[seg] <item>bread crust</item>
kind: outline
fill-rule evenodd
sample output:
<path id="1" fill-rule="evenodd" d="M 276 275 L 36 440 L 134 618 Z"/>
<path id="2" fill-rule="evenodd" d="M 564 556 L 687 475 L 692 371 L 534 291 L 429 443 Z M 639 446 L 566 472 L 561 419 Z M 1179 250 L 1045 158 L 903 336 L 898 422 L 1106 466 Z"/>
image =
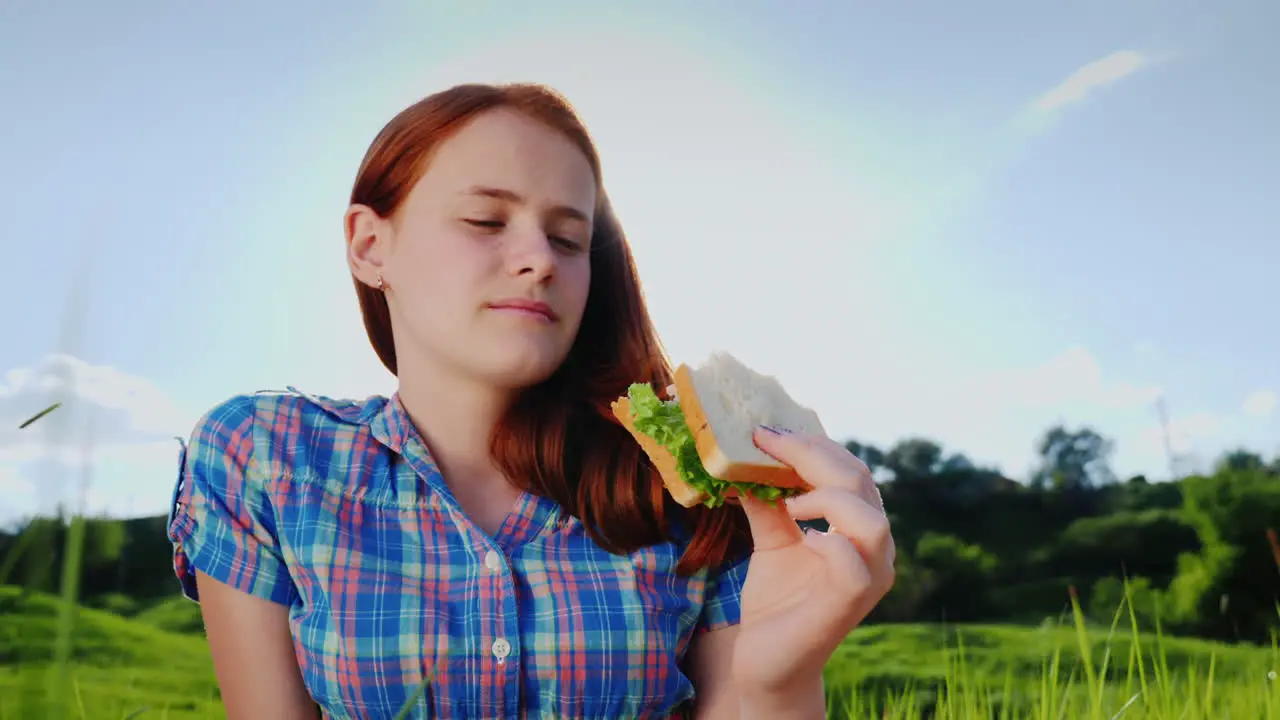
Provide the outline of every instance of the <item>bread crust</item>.
<path id="1" fill-rule="evenodd" d="M 693 507 L 707 499 L 707 494 L 694 488 L 680 478 L 677 468 L 676 458 L 664 447 L 644 433 L 636 429 L 633 421 L 629 399 L 625 396 L 611 402 L 611 409 L 614 415 L 640 446 L 659 473 L 667 491 L 678 504 L 684 507 Z"/>
<path id="2" fill-rule="evenodd" d="M 687 364 L 681 364 L 676 369 L 674 379 L 677 397 L 694 438 L 698 453 L 708 473 L 727 482 L 751 483 L 766 486 L 807 491 L 812 490 L 813 486 L 806 482 L 791 468 L 777 461 L 773 464 L 730 462 L 722 450 L 708 419 L 693 382 L 692 373 Z"/>

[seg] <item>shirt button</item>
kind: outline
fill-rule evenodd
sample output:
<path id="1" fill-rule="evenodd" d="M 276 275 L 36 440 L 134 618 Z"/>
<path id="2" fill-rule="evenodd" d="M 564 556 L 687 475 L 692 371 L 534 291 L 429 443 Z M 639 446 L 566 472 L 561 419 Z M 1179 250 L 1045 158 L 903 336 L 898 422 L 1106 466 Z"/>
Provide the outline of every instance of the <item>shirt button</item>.
<path id="1" fill-rule="evenodd" d="M 504 638 L 499 638 L 492 644 L 492 653 L 500 661 L 505 659 L 511 653 L 511 644 Z"/>
<path id="2" fill-rule="evenodd" d="M 492 572 L 497 572 L 501 570 L 502 566 L 501 560 L 497 552 L 492 550 L 486 553 L 484 561 L 485 566 Z"/>

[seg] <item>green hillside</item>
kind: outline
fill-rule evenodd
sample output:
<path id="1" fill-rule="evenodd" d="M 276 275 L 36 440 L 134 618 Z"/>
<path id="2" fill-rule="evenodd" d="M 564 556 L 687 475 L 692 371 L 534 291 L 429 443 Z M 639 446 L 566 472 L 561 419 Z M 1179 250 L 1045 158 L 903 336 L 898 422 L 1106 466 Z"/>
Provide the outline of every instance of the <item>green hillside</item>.
<path id="1" fill-rule="evenodd" d="M 889 713 L 887 717 L 924 717 L 923 711 L 942 702 L 939 718 L 996 718 L 1001 707 L 1015 712 L 1007 717 L 1089 718 L 1089 698 L 1104 697 L 1107 719 L 1143 688 L 1129 654 L 1133 639 L 1124 623 L 1111 638 L 1106 628 L 1089 631 L 1095 673 L 1109 668 L 1094 694 L 1080 659 L 1080 636 L 1072 627 L 977 625 L 954 628 L 925 624 L 875 625 L 856 631 L 838 652 L 827 673 L 839 716 L 876 717 L 867 706 L 876 698 L 914 706 L 914 712 Z M 175 598 L 127 619 L 106 611 L 81 608 L 77 615 L 72 649 L 70 717 L 103 720 L 131 717 L 204 718 L 222 717 L 208 652 L 191 602 Z M 1148 691 L 1123 714 L 1124 718 L 1280 718 L 1280 682 L 1267 679 L 1280 665 L 1280 650 L 1142 635 L 1141 641 Z M 45 717 L 47 681 L 51 672 L 58 614 L 57 600 L 43 595 L 22 596 L 16 588 L 0 586 L 0 720 Z M 1126 689 L 1129 668 L 1136 672 Z M 186 633 L 159 627 L 186 628 Z"/>
<path id="2" fill-rule="evenodd" d="M 145 708 L 138 718 L 165 717 L 174 719 L 223 717 L 207 646 L 202 635 L 167 632 L 135 619 L 126 619 L 104 611 L 81 608 L 75 619 L 69 672 L 71 682 L 70 717 L 117 720 Z M 48 705 L 46 696 L 54 668 L 53 651 L 59 619 L 57 599 L 43 595 L 22 596 L 16 587 L 0 587 L 0 720 L 25 720 L 45 717 Z"/>

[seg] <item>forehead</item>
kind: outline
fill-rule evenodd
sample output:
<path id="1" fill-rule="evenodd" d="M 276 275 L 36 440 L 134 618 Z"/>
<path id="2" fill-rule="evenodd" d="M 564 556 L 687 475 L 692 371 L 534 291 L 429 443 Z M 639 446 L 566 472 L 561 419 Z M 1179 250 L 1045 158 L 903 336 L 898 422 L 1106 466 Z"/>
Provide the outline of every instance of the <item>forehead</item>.
<path id="1" fill-rule="evenodd" d="M 596 198 L 596 180 L 587 157 L 568 137 L 544 124 L 515 111 L 500 109 L 483 113 L 469 122 L 439 146 L 429 161 L 416 189 L 431 195 L 452 196 L 478 186 L 507 190 L 536 204 L 564 205 L 577 209 L 591 218 Z"/>

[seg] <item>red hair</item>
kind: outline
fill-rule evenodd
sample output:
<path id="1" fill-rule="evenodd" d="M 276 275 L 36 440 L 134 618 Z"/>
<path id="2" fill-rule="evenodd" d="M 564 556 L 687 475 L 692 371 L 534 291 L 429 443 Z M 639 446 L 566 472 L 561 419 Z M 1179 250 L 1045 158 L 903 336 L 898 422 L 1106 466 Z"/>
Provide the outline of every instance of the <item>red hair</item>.
<path id="1" fill-rule="evenodd" d="M 751 547 L 744 515 L 738 507 L 684 509 L 670 500 L 659 475 L 635 441 L 613 416 L 609 405 L 634 382 L 648 382 L 661 389 L 673 382 L 673 371 L 649 316 L 630 246 L 603 190 L 599 157 L 591 137 L 571 105 L 553 90 L 534 84 L 483 85 L 466 83 L 427 97 L 400 112 L 378 133 L 360 166 L 349 201 L 368 206 L 384 219 L 393 216 L 423 173 L 434 150 L 470 120 L 484 112 L 501 108 L 513 109 L 564 134 L 585 154 L 595 175 L 598 192 L 591 251 L 591 284 L 580 329 L 565 362 L 548 380 L 522 393 L 496 427 L 491 451 L 499 467 L 520 488 L 553 500 L 567 513 L 579 519 L 593 540 L 610 552 L 625 553 L 675 538 L 672 521 L 679 521 L 689 542 L 678 567 L 680 573 L 717 566 Z M 398 373 L 386 296 L 356 279 L 355 286 L 367 334 L 377 355 L 391 373 Z"/>

